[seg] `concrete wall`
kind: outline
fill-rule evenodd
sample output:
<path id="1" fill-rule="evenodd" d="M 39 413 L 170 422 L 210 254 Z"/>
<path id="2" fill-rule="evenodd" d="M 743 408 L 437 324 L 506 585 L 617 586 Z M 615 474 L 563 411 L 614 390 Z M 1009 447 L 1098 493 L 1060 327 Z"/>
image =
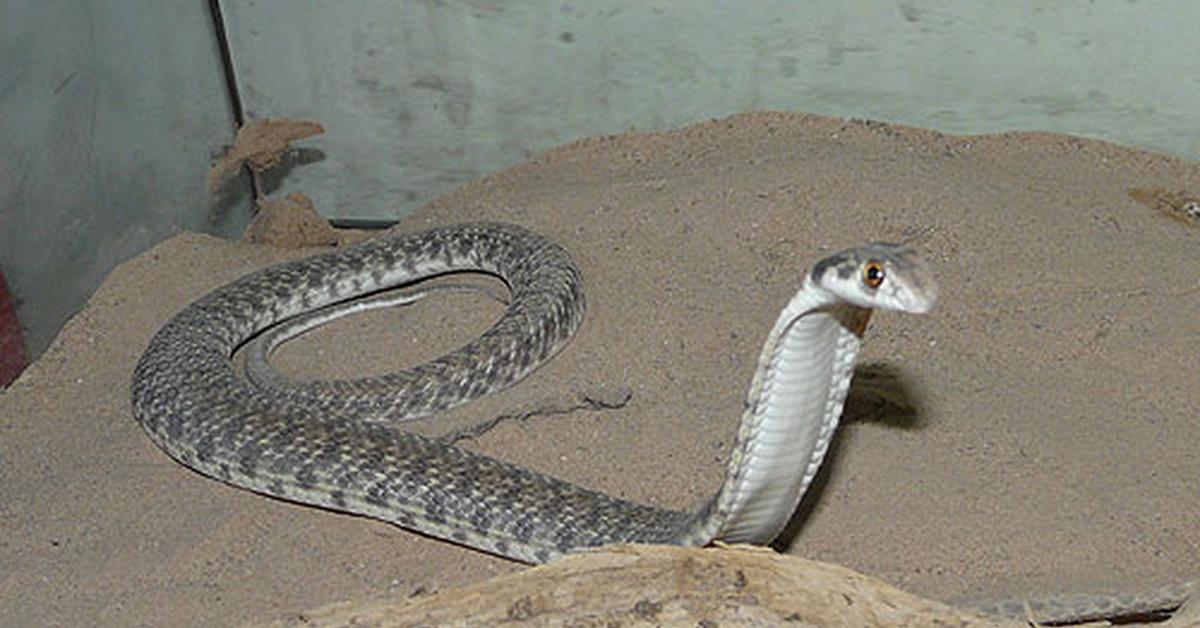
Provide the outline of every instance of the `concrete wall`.
<path id="1" fill-rule="evenodd" d="M 322 121 L 329 133 L 315 142 L 329 159 L 292 171 L 283 188 L 307 192 L 326 215 L 353 218 L 396 217 L 471 178 L 516 162 L 546 148 L 583 136 L 669 127 L 746 110 L 768 108 L 880 119 L 965 133 L 1020 129 L 1050 130 L 1101 138 L 1200 159 L 1200 6 L 1194 0 L 1122 1 L 989 1 L 927 0 L 827 2 L 784 0 L 709 3 L 559 0 L 432 2 L 358 0 L 349 11 L 345 2 L 325 0 L 285 9 L 280 4 L 227 0 L 231 39 L 249 110 L 256 116 L 300 116 Z"/>
<path id="2" fill-rule="evenodd" d="M 203 181 L 211 156 L 232 140 L 233 126 L 207 9 L 203 2 L 158 2 L 154 0 L 121 0 L 117 2 L 0 0 L 0 265 L 15 297 L 31 351 L 39 354 L 113 266 L 181 228 L 219 233 L 238 233 L 249 210 L 245 198 L 209 199 Z"/>
<path id="3" fill-rule="evenodd" d="M 244 103 L 252 117 L 314 118 L 327 126 L 327 135 L 303 142 L 324 158 L 293 168 L 267 191 L 304 191 L 330 218 L 397 218 L 462 182 L 581 136 L 676 126 L 746 110 L 768 108 L 882 119 L 964 133 L 1017 129 L 1058 130 L 1200 158 L 1200 9 L 1194 0 L 846 1 L 753 0 L 717 3 L 628 0 L 462 0 L 314 0 L 298 3 L 223 0 Z M 0 263 L 17 297 L 32 349 L 38 353 L 112 266 L 179 228 L 235 234 L 249 216 L 245 189 L 214 200 L 202 188 L 208 161 L 234 133 L 207 3 L 142 0 L 0 0 Z"/>

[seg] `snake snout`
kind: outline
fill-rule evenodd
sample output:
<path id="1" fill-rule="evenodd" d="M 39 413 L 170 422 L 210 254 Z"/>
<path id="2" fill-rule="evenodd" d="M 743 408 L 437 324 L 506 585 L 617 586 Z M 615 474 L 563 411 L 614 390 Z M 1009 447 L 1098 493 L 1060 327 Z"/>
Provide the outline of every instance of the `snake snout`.
<path id="1" fill-rule="evenodd" d="M 937 296 L 935 285 L 930 281 L 924 285 L 922 290 L 918 292 L 908 288 L 897 291 L 896 300 L 898 304 L 897 310 L 915 314 L 924 314 L 930 312 L 936 304 Z"/>

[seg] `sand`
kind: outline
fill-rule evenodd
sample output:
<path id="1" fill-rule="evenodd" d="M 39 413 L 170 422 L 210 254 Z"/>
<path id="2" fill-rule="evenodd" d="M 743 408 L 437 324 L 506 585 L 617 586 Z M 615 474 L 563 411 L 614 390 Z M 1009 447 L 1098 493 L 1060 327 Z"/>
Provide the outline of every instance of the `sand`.
<path id="1" fill-rule="evenodd" d="M 671 507 L 691 506 L 716 488 L 762 338 L 809 264 L 826 253 L 869 239 L 910 240 L 925 252 L 941 283 L 940 307 L 928 316 L 878 315 L 873 321 L 845 420 L 822 474 L 779 547 L 786 552 L 849 566 L 921 595 L 951 602 L 1035 592 L 1140 589 L 1200 575 L 1200 386 L 1200 233 L 1186 203 L 1200 195 L 1200 164 L 1079 138 L 1026 132 L 963 138 L 900 126 L 782 113 L 755 113 L 704 123 L 678 131 L 589 139 L 568 145 L 454 191 L 397 225 L 404 230 L 474 219 L 509 220 L 544 233 L 570 250 L 584 271 L 590 306 L 584 327 L 565 351 L 522 384 L 415 429 L 439 434 L 597 390 L 632 392 L 625 406 L 503 422 L 466 446 L 628 498 Z M 154 331 L 188 302 L 247 271 L 303 253 L 182 233 L 116 269 L 48 350 L 0 399 L 0 625 L 210 625 L 269 619 L 341 599 L 420 595 L 524 568 L 517 564 L 366 519 L 270 499 L 211 481 L 172 462 L 131 419 L 129 373 Z M 329 377 L 381 372 L 426 360 L 483 331 L 503 307 L 479 295 L 446 295 L 409 307 L 346 319 L 281 348 L 276 362 L 290 373 Z"/>

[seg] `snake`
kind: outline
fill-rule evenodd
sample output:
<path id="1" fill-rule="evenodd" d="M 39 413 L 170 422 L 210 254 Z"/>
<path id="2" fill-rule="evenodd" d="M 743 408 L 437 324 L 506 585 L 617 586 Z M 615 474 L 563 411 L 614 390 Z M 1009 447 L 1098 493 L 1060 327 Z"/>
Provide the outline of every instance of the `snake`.
<path id="1" fill-rule="evenodd" d="M 873 242 L 827 256 L 802 274 L 801 287 L 787 302 L 767 336 L 752 378 L 722 484 L 692 510 L 673 510 L 628 501 L 400 428 L 403 421 L 432 415 L 516 384 L 563 349 L 582 322 L 586 306 L 581 272 L 565 248 L 525 228 L 505 223 L 472 223 L 376 237 L 357 244 L 258 270 L 206 294 L 175 314 L 153 336 L 134 369 L 130 394 L 134 417 L 151 439 L 174 460 L 214 479 L 269 496 L 382 520 L 419 533 L 525 563 L 543 563 L 569 553 L 618 542 L 704 546 L 714 542 L 768 544 L 781 532 L 817 474 L 839 423 L 867 321 L 875 309 L 924 314 L 936 303 L 937 285 L 927 264 L 909 245 Z M 288 337 L 361 308 L 354 304 L 434 277 L 463 272 L 490 273 L 505 283 L 510 294 L 505 312 L 489 329 L 463 346 L 413 368 L 377 376 L 337 380 L 304 381 L 240 376 L 232 358 L 238 349 L 277 326 L 284 326 L 256 350 L 263 354 Z M 1167 602 L 1182 603 L 1177 592 Z"/>

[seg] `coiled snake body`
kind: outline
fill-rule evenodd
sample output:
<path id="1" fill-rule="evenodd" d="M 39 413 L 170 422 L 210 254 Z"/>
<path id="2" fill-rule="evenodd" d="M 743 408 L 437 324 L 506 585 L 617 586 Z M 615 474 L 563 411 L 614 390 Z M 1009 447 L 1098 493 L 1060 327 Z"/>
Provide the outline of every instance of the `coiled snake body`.
<path id="1" fill-rule="evenodd" d="M 873 307 L 923 313 L 935 302 L 935 284 L 922 262 L 904 245 L 873 244 L 836 254 L 816 264 L 779 317 L 763 346 L 723 485 L 694 511 L 672 511 L 625 501 L 397 428 L 396 421 L 432 414 L 515 383 L 562 348 L 580 324 L 585 306 L 580 273 L 564 249 L 520 227 L 498 224 L 472 224 L 392 236 L 261 270 L 216 290 L 183 309 L 155 335 L 137 365 L 132 382 L 133 413 L 152 439 L 176 460 L 214 478 L 261 493 L 386 520 L 426 534 L 526 562 L 543 562 L 573 550 L 618 542 L 700 545 L 715 541 L 767 543 L 779 533 L 818 470 L 841 414 L 862 332 Z M 466 346 L 413 369 L 376 378 L 260 387 L 238 376 L 230 357 L 247 340 L 279 322 L 327 308 L 333 318 L 346 301 L 441 274 L 464 270 L 488 272 L 505 280 L 512 294 L 508 310 L 492 328 Z"/>

